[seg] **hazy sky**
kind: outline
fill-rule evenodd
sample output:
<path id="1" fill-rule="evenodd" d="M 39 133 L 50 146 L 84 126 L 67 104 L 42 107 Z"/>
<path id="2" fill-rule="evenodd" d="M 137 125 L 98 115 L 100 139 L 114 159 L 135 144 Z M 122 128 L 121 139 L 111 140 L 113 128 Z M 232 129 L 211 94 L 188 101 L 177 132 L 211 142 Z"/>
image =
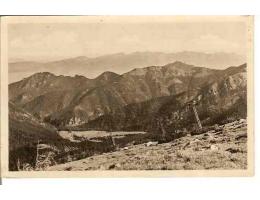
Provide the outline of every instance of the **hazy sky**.
<path id="1" fill-rule="evenodd" d="M 160 23 L 145 23 L 140 23 L 84 23 L 79 24 L 75 23 L 55 23 L 36 24 L 38 23 L 9 24 L 8 29 L 8 41 L 9 58 L 17 58 L 27 60 L 40 60 L 45 61 L 65 58 L 70 57 L 83 56 L 94 57 L 106 54 L 110 54 L 122 52 L 127 53 L 138 51 L 156 51 L 172 53 L 182 51 L 196 51 L 212 53 L 213 52 L 231 52 L 241 54 L 245 54 L 246 48 L 246 27 L 244 23 L 240 22 L 213 22 L 173 23 L 166 22 Z"/>

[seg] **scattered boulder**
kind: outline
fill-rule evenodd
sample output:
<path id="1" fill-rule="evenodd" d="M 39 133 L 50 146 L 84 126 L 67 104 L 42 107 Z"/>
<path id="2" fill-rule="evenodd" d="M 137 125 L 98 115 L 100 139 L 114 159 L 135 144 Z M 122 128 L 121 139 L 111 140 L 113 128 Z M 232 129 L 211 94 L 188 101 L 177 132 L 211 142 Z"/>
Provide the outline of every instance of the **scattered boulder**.
<path id="1" fill-rule="evenodd" d="M 206 145 L 202 147 L 201 146 L 201 150 L 203 150 L 210 149 L 210 145 Z"/>
<path id="2" fill-rule="evenodd" d="M 185 148 L 190 145 L 190 142 L 187 142 L 183 147 L 183 149 L 187 149 Z"/>
<path id="3" fill-rule="evenodd" d="M 239 123 L 246 123 L 246 119 L 241 119 L 240 118 Z"/>
<path id="4" fill-rule="evenodd" d="M 191 142 L 196 145 L 197 145 L 197 146 L 202 144 L 202 141 L 196 138 L 196 139 Z"/>
<path id="5" fill-rule="evenodd" d="M 209 139 L 209 142 L 213 144 L 217 143 L 216 142 L 216 139 L 212 137 L 212 138 Z"/>
<path id="6" fill-rule="evenodd" d="M 114 169 L 116 166 L 116 164 L 112 164 L 108 166 L 108 169 Z"/>
<path id="7" fill-rule="evenodd" d="M 201 141 L 200 140 L 196 138 L 193 142 L 196 143 L 200 143 Z"/>
<path id="8" fill-rule="evenodd" d="M 211 145 L 210 148 L 212 151 L 216 151 L 220 149 L 219 148 L 217 145 Z"/>
<path id="9" fill-rule="evenodd" d="M 199 147 L 195 147 L 194 150 L 195 151 L 200 151 L 200 148 Z"/>
<path id="10" fill-rule="evenodd" d="M 223 127 L 218 125 L 219 124 L 215 124 L 214 127 L 215 132 L 219 132 L 223 130 Z"/>
<path id="11" fill-rule="evenodd" d="M 72 167 L 67 167 L 63 170 L 67 171 L 71 171 L 72 169 Z"/>
<path id="12" fill-rule="evenodd" d="M 121 166 L 120 162 L 119 164 L 118 162 L 115 166 L 116 168 L 120 168 Z"/>
<path id="13" fill-rule="evenodd" d="M 247 133 L 245 132 L 246 133 L 242 133 L 238 135 L 237 135 L 235 139 L 238 140 L 243 138 L 247 138 Z"/>
<path id="14" fill-rule="evenodd" d="M 154 142 L 151 142 L 151 141 L 147 143 L 146 144 L 147 147 L 153 146 L 157 146 L 158 145 L 158 141 Z"/>
<path id="15" fill-rule="evenodd" d="M 207 133 L 204 133 L 203 137 L 204 136 L 211 136 Z"/>
<path id="16" fill-rule="evenodd" d="M 165 166 L 163 166 L 159 169 L 162 170 L 167 170 L 167 167 Z"/>
<path id="17" fill-rule="evenodd" d="M 238 148 L 229 148 L 225 150 L 231 153 L 237 153 L 242 151 Z"/>
<path id="18" fill-rule="evenodd" d="M 105 166 L 103 165 L 102 165 L 98 168 L 101 170 L 106 170 Z"/>
<path id="19" fill-rule="evenodd" d="M 244 124 L 238 124 L 236 125 L 235 125 L 231 128 L 234 129 L 238 129 L 244 127 Z"/>

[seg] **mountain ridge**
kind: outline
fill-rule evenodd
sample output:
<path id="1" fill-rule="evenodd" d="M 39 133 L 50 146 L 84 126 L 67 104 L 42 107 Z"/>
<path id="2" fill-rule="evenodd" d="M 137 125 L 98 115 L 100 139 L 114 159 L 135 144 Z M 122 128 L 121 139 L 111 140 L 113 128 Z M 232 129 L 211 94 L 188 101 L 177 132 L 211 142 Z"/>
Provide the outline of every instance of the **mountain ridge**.
<path id="1" fill-rule="evenodd" d="M 9 85 L 10 95 L 10 101 L 29 111 L 40 119 L 45 120 L 59 126 L 78 126 L 93 120 L 109 113 L 114 113 L 124 107 L 131 104 L 144 102 L 161 97 L 174 96 L 185 92 L 184 101 L 188 101 L 197 94 L 200 89 L 211 84 L 224 77 L 230 76 L 246 69 L 246 65 L 242 65 L 237 67 L 229 67 L 224 70 L 209 69 L 204 67 L 199 67 L 178 61 L 161 66 L 151 66 L 143 68 L 137 68 L 121 75 L 111 72 L 104 72 L 94 79 L 89 79 L 83 76 L 57 76 L 48 72 L 38 73 L 23 80 Z"/>
<path id="2" fill-rule="evenodd" d="M 25 61 L 12 63 L 9 63 L 10 77 L 10 82 L 14 82 L 18 80 L 22 77 L 26 77 L 37 72 L 48 71 L 58 75 L 62 74 L 72 76 L 76 74 L 87 76 L 88 74 L 88 78 L 92 78 L 96 77 L 100 74 L 105 71 L 112 71 L 118 74 L 122 74 L 134 68 L 142 68 L 147 66 L 158 65 L 164 65 L 178 60 L 184 62 L 199 66 L 203 66 L 211 68 L 218 68 L 222 69 L 228 66 L 236 66 L 246 62 L 246 59 L 242 56 L 232 53 L 213 53 L 189 52 L 184 52 L 171 53 L 153 52 L 138 52 L 126 54 L 124 53 L 111 54 L 97 57 L 93 58 L 90 58 L 83 56 L 54 61 L 46 62 Z M 94 72 L 93 67 L 96 67 Z"/>
<path id="3" fill-rule="evenodd" d="M 197 93 L 193 94 L 191 99 L 186 99 L 187 95 L 185 92 L 176 96 L 160 97 L 156 99 L 152 99 L 148 101 L 135 104 L 130 104 L 115 112 L 100 117 L 85 124 L 72 128 L 74 130 L 91 130 L 95 129 L 102 130 L 118 131 L 120 130 L 129 131 L 136 130 L 141 131 L 156 132 L 160 128 L 156 125 L 160 119 L 167 131 L 179 130 L 185 127 L 189 127 L 196 126 L 196 122 L 194 118 L 193 113 L 190 109 L 187 110 L 190 100 L 196 101 L 197 105 L 196 106 L 203 125 L 214 125 L 214 123 L 225 123 L 228 121 L 236 120 L 240 118 L 246 118 L 246 112 L 247 108 L 246 103 L 246 65 L 243 65 L 236 68 L 229 68 L 222 74 L 221 78 L 216 79 L 211 83 L 201 88 Z"/>

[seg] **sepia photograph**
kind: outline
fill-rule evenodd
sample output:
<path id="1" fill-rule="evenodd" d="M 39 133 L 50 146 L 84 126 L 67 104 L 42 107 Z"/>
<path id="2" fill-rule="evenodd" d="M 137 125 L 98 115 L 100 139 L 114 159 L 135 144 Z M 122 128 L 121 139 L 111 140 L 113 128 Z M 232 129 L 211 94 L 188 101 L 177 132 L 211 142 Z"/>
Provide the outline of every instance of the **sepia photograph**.
<path id="1" fill-rule="evenodd" d="M 136 176 L 170 175 L 179 176 L 252 176 L 254 167 L 253 112 L 253 16 L 55 16 L 16 16 L 1 18 L 1 146 L 1 159 L 3 174 L 10 177 L 57 176 Z"/>

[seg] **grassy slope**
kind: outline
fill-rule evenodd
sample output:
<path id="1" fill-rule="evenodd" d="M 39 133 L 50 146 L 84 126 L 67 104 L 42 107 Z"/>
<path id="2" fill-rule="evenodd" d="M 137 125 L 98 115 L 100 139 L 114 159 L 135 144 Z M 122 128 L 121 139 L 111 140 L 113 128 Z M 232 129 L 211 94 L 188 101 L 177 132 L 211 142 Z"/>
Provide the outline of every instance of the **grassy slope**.
<path id="1" fill-rule="evenodd" d="M 51 167 L 47 170 L 60 171 L 69 170 L 73 171 L 82 170 L 153 170 L 163 170 L 198 169 L 245 169 L 247 166 L 247 129 L 246 122 L 237 122 L 226 124 L 222 130 L 211 130 L 203 134 L 187 136 L 183 137 L 171 142 L 148 147 L 144 144 L 128 146 L 130 147 L 127 149 L 122 149 L 118 151 L 90 157 L 85 159 Z"/>

